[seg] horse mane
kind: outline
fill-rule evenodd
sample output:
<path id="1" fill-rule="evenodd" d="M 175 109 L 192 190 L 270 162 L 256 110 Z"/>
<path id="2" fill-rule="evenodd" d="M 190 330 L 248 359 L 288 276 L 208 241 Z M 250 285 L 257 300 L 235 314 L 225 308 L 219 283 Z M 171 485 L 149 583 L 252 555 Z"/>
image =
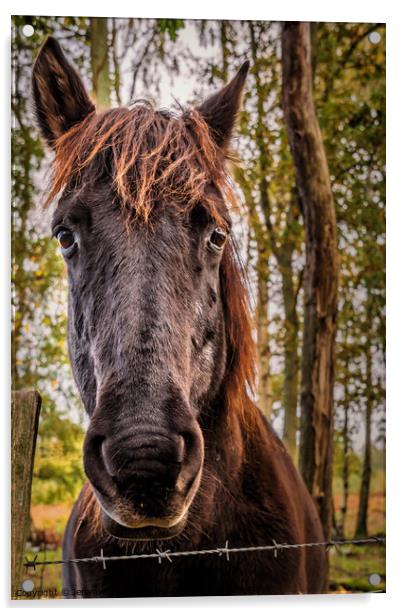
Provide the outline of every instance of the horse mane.
<path id="1" fill-rule="evenodd" d="M 94 183 L 107 176 L 112 179 L 114 193 L 125 212 L 146 224 L 151 225 L 154 203 L 165 203 L 184 214 L 201 202 L 218 225 L 228 226 L 222 214 L 222 197 L 228 206 L 236 207 L 237 203 L 233 182 L 227 170 L 227 159 L 234 159 L 215 144 L 207 124 L 196 109 L 185 110 L 180 114 L 155 110 L 147 103 L 138 103 L 130 108 L 117 108 L 99 114 L 92 112 L 80 123 L 71 128 L 56 141 L 52 181 L 46 201 L 49 205 L 63 189 L 78 189 L 83 181 Z M 228 358 L 223 390 L 229 421 L 238 421 L 244 438 L 250 437 L 257 430 L 259 413 L 251 397 L 255 380 L 255 348 L 245 275 L 232 237 L 227 244 L 223 253 L 220 271 L 223 305 L 228 341 Z M 82 511 L 87 512 L 96 527 L 99 523 L 99 511 L 92 490 L 89 485 L 83 492 Z M 205 189 L 212 184 L 217 188 L 222 196 L 219 200 L 214 193 Z"/>
<path id="2" fill-rule="evenodd" d="M 223 151 L 215 145 L 207 125 L 201 114 L 194 109 L 184 110 L 179 114 L 164 110 L 155 110 L 150 103 L 139 101 L 129 108 L 121 107 L 100 113 L 90 112 L 82 122 L 77 124 L 56 140 L 52 182 L 45 205 L 49 204 L 63 188 L 69 185 L 79 186 L 84 169 L 89 171 L 85 175 L 85 182 L 94 183 L 106 175 L 111 176 L 115 195 L 124 209 L 149 225 L 154 203 L 167 203 L 182 211 L 190 209 L 202 202 L 220 224 L 226 225 L 220 214 L 217 197 L 205 191 L 207 184 L 214 184 L 228 204 L 234 205 L 236 200 L 231 179 L 225 168 Z"/>

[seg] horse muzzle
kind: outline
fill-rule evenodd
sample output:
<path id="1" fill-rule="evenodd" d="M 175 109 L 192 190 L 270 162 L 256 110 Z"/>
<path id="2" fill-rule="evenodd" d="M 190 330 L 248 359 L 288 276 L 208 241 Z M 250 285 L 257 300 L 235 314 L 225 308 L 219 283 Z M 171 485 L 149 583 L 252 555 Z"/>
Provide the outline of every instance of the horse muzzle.
<path id="1" fill-rule="evenodd" d="M 165 539 L 178 535 L 186 525 L 187 513 L 199 486 L 203 462 L 203 440 L 201 430 L 195 420 L 190 429 L 180 433 L 173 433 L 161 427 L 149 426 L 139 426 L 106 436 L 100 432 L 96 425 L 90 426 L 84 444 L 84 463 L 85 471 L 94 489 L 102 510 L 102 520 L 104 529 L 111 535 L 119 538 L 140 540 Z"/>

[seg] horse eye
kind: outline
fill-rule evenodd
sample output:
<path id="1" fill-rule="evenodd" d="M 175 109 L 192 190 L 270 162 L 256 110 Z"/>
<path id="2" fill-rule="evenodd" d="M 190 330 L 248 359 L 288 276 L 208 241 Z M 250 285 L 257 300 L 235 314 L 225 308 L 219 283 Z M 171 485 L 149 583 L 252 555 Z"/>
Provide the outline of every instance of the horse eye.
<path id="1" fill-rule="evenodd" d="M 62 252 L 64 256 L 71 256 L 74 251 L 75 251 L 76 243 L 74 235 L 72 232 L 66 229 L 63 229 L 58 232 L 56 236 L 61 248 Z"/>
<path id="2" fill-rule="evenodd" d="M 227 234 L 223 228 L 217 227 L 212 233 L 209 239 L 209 245 L 213 250 L 217 251 L 221 251 L 225 244 L 227 238 Z"/>

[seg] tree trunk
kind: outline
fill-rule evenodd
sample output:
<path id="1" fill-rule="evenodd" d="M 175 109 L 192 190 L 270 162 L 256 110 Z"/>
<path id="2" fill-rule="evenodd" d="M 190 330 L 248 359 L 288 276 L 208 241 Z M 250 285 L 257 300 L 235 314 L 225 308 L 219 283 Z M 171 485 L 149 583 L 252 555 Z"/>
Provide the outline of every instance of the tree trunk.
<path id="1" fill-rule="evenodd" d="M 370 336 L 366 346 L 366 404 L 365 429 L 365 444 L 363 465 L 360 489 L 359 504 L 355 536 L 358 537 L 367 536 L 368 528 L 367 524 L 371 477 L 371 429 L 373 401 L 372 380 L 372 360 L 370 344 Z"/>
<path id="2" fill-rule="evenodd" d="M 239 166 L 234 169 L 235 178 L 243 192 L 250 214 L 250 223 L 257 245 L 257 262 L 256 266 L 257 282 L 257 303 L 255 315 L 255 320 L 257 335 L 258 401 L 258 406 L 267 418 L 271 420 L 273 396 L 271 372 L 270 374 L 271 355 L 269 341 L 269 247 L 267 235 L 256 207 L 250 185 L 244 177 L 244 172 Z"/>
<path id="3" fill-rule="evenodd" d="M 304 275 L 304 326 L 301 389 L 301 428 L 300 469 L 307 486 L 316 502 L 326 538 L 330 538 L 332 521 L 332 446 L 333 412 L 334 359 L 336 324 L 338 274 L 338 261 L 336 237 L 336 220 L 328 167 L 321 134 L 314 108 L 310 56 L 310 30 L 308 22 L 287 22 L 283 24 L 282 43 L 283 99 L 284 112 L 293 159 L 295 164 L 298 190 L 302 201 L 305 230 L 306 261 Z"/>
<path id="4" fill-rule="evenodd" d="M 228 61 L 229 57 L 228 40 L 228 31 L 227 33 L 228 26 L 227 21 L 223 20 L 220 23 L 220 38 L 222 54 L 222 78 L 225 83 L 228 81 Z"/>
<path id="5" fill-rule="evenodd" d="M 349 410 L 348 406 L 349 400 L 347 384 L 346 382 L 345 387 L 346 391 L 345 394 L 344 421 L 342 433 L 343 441 L 343 458 L 342 471 L 343 493 L 343 500 L 341 508 L 339 526 L 339 533 L 341 537 L 345 537 L 345 527 L 348 508 L 349 486 Z"/>
<path id="6" fill-rule="evenodd" d="M 250 220 L 254 227 L 258 248 L 258 261 L 257 265 L 258 287 L 257 322 L 258 379 L 258 403 L 265 416 L 270 420 L 272 413 L 272 382 L 270 370 L 270 361 L 271 357 L 269 343 L 269 334 L 268 330 L 269 322 L 268 311 L 269 299 L 268 295 L 269 279 L 269 262 L 270 248 L 268 240 L 268 234 L 263 230 L 260 218 L 261 214 L 265 220 L 270 208 L 269 200 L 267 175 L 269 167 L 267 149 L 264 139 L 264 125 L 263 110 L 264 100 L 262 96 L 262 89 L 258 69 L 255 75 L 256 80 L 257 108 L 256 143 L 258 151 L 259 170 L 258 187 L 258 194 L 260 213 L 254 206 Z M 253 61 L 255 65 L 257 61 L 256 54 L 256 46 L 253 23 L 249 21 Z"/>
<path id="7" fill-rule="evenodd" d="M 258 247 L 257 275 L 258 277 L 258 288 L 256 318 L 257 324 L 257 343 L 258 383 L 258 404 L 261 410 L 268 420 L 271 420 L 272 410 L 272 387 L 270 371 L 270 358 L 269 333 L 268 328 L 269 324 L 268 311 L 268 287 L 269 275 L 268 252 L 266 243 L 260 241 Z"/>
<path id="8" fill-rule="evenodd" d="M 91 59 L 92 81 L 92 95 L 99 109 L 106 109 L 110 107 L 110 102 L 111 82 L 109 68 L 109 53 L 108 30 L 108 22 L 107 18 L 90 18 L 90 41 Z"/>
<path id="9" fill-rule="evenodd" d="M 294 288 L 290 253 L 288 260 L 282 260 L 279 267 L 282 279 L 282 292 L 284 303 L 285 319 L 284 326 L 285 330 L 284 351 L 284 393 L 283 397 L 284 413 L 284 430 L 283 439 L 292 458 L 296 463 L 297 455 L 297 443 L 296 438 L 298 425 L 297 410 L 299 361 L 298 354 L 298 321 L 296 305 L 297 295 Z"/>
<path id="10" fill-rule="evenodd" d="M 292 256 L 294 249 L 294 244 L 285 231 L 284 237 L 280 239 L 280 234 L 276 231 L 271 221 L 271 205 L 268 191 L 269 187 L 267 178 L 270 171 L 270 162 L 268 156 L 269 146 L 264 137 L 267 132 L 264 107 L 266 99 L 258 68 L 258 45 L 254 23 L 250 20 L 249 27 L 253 63 L 256 68 L 255 74 L 256 84 L 257 108 L 256 141 L 260 170 L 259 187 L 260 205 L 266 229 L 267 240 L 278 265 L 282 281 L 282 291 L 285 314 L 284 327 L 285 331 L 284 350 L 284 377 L 283 396 L 284 418 L 284 441 L 291 456 L 296 462 L 297 452 L 297 426 L 298 367 L 298 322 L 296 310 L 296 304 L 297 296 L 293 287 Z M 293 213 L 294 204 L 292 198 L 288 204 L 287 225 L 292 226 L 294 222 Z"/>
<path id="11" fill-rule="evenodd" d="M 117 103 L 120 107 L 122 105 L 121 92 L 121 85 L 120 62 L 117 52 L 118 28 L 116 24 L 116 19 L 112 17 L 112 29 L 111 48 L 113 67 L 113 85 Z"/>

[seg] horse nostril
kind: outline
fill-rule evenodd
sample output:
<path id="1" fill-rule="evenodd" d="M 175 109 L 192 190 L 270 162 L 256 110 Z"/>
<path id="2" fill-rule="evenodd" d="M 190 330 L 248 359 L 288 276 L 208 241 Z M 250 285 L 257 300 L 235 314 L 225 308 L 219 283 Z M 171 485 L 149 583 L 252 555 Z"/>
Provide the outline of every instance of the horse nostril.
<path id="1" fill-rule="evenodd" d="M 105 441 L 105 436 L 97 434 L 92 434 L 88 431 L 84 444 L 84 452 L 86 452 L 92 456 L 98 458 L 102 455 L 102 451 L 103 445 Z"/>
<path id="2" fill-rule="evenodd" d="M 106 438 L 100 449 L 100 454 L 106 473 L 119 488 L 132 488 L 154 484 L 159 484 L 169 486 L 174 484 L 177 476 L 180 472 L 186 455 L 185 439 L 179 434 L 169 434 L 161 431 L 145 430 L 120 434 L 116 437 Z"/>
<path id="3" fill-rule="evenodd" d="M 203 459 L 203 444 L 197 429 L 190 429 L 179 433 L 184 450 L 184 455 L 182 461 L 181 471 L 178 477 L 176 485 L 176 489 L 183 494 L 187 492 L 190 488 L 197 476 L 201 467 Z"/>
<path id="4" fill-rule="evenodd" d="M 178 440 L 178 462 L 182 463 L 184 459 L 185 455 L 186 447 L 186 443 L 185 439 L 183 435 L 179 435 Z"/>
<path id="5" fill-rule="evenodd" d="M 115 477 L 114 472 L 110 465 L 109 460 L 106 449 L 106 440 L 105 438 L 101 444 L 100 451 L 100 452 L 105 468 L 109 476 L 114 479 Z"/>
<path id="6" fill-rule="evenodd" d="M 180 439 L 182 444 L 183 450 L 183 457 L 181 458 L 182 462 L 188 462 L 189 458 L 191 458 L 193 452 L 196 445 L 196 439 L 195 434 L 191 431 L 187 431 L 180 434 Z"/>
<path id="7" fill-rule="evenodd" d="M 103 444 L 105 441 L 105 436 L 95 433 L 90 429 L 89 429 L 84 441 L 84 469 L 88 478 L 92 484 L 100 493 L 104 493 L 104 484 L 105 470 L 104 461 L 102 453 Z"/>

